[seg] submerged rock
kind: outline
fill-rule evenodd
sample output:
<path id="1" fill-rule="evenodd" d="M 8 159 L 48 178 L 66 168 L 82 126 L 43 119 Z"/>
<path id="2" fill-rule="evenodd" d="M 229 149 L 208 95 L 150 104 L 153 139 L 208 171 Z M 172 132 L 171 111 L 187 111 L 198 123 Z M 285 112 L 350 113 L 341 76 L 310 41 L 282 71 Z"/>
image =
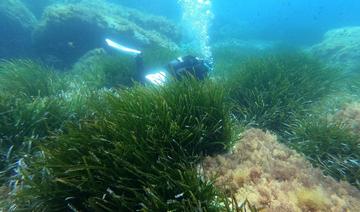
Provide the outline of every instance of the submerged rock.
<path id="1" fill-rule="evenodd" d="M 324 176 L 320 169 L 312 167 L 310 163 L 299 154 L 280 143 L 278 141 L 276 136 L 258 129 L 249 129 L 243 133 L 242 137 L 232 153 L 207 158 L 203 164 L 204 173 L 209 177 L 215 177 L 215 184 L 226 192 L 231 197 L 235 197 L 238 201 L 249 200 L 251 204 L 255 204 L 259 208 L 263 208 L 267 211 L 281 212 L 312 211 L 357 211 L 360 207 L 360 191 L 346 182 L 338 182 L 330 177 Z"/>
<path id="2" fill-rule="evenodd" d="M 104 46 L 104 40 L 107 36 L 133 47 L 141 49 L 160 46 L 170 49 L 178 49 L 176 42 L 180 40 L 180 33 L 175 24 L 161 17 L 149 15 L 138 11 L 113 4 L 105 3 L 102 1 L 84 1 L 80 3 L 52 5 L 46 9 L 40 22 L 33 35 L 33 39 L 39 53 L 44 57 L 59 61 L 59 64 L 63 64 L 70 65 L 89 50 Z"/>
<path id="3" fill-rule="evenodd" d="M 20 0 L 0 0 L 0 5 L 0 58 L 6 58 L 24 56 L 28 54 L 31 46 L 31 33 L 34 28 L 37 21 L 35 17 L 26 7 Z"/>
<path id="4" fill-rule="evenodd" d="M 36 17 L 40 17 L 44 9 L 49 5 L 55 2 L 55 0 L 25 0 L 21 0 L 29 9 L 30 10 L 33 12 Z"/>
<path id="5" fill-rule="evenodd" d="M 360 27 L 345 27 L 347 28 L 342 28 L 331 30 L 326 33 L 322 42 L 313 46 L 308 51 L 330 65 L 335 67 L 345 69 L 343 70 L 351 72 L 355 71 L 360 72 Z"/>
<path id="6" fill-rule="evenodd" d="M 352 130 L 355 134 L 359 134 L 360 130 L 360 102 L 353 102 L 345 105 L 333 116 L 333 120 L 335 121 L 339 121 L 345 124 L 352 129 Z"/>
<path id="7" fill-rule="evenodd" d="M 87 84 L 87 87 L 101 88 L 106 87 L 110 88 L 120 86 L 131 86 L 135 71 L 135 63 L 133 60 L 133 58 L 122 55 L 116 55 L 110 54 L 100 47 L 99 49 L 95 49 L 88 52 L 77 61 L 72 68 L 72 72 L 79 76 L 80 80 L 83 84 Z"/>

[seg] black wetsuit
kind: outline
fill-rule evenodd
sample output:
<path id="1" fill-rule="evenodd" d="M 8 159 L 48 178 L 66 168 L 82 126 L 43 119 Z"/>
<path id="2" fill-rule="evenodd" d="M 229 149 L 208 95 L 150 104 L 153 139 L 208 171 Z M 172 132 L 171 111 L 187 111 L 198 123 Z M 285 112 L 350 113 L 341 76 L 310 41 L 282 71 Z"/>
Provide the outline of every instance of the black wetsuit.
<path id="1" fill-rule="evenodd" d="M 182 77 L 191 75 L 192 76 L 199 80 L 202 80 L 206 78 L 210 69 L 210 66 L 206 61 L 190 55 L 189 55 L 177 59 L 172 61 L 168 64 L 168 70 L 172 76 L 173 75 L 176 79 L 181 79 Z"/>
<path id="2" fill-rule="evenodd" d="M 143 58 L 142 52 L 141 54 L 138 54 L 135 58 L 136 73 L 134 75 L 134 80 L 141 83 L 145 83 L 146 81 L 146 76 L 144 63 Z"/>
<path id="3" fill-rule="evenodd" d="M 190 55 L 178 58 L 170 62 L 167 66 L 167 72 L 172 76 L 179 80 L 183 78 L 183 77 L 192 76 L 199 80 L 205 79 L 208 75 L 209 70 L 211 69 L 209 64 L 206 61 Z M 133 79 L 141 83 L 146 83 L 147 81 L 146 77 L 146 73 L 142 54 L 140 54 L 135 57 L 136 68 L 136 72 Z"/>

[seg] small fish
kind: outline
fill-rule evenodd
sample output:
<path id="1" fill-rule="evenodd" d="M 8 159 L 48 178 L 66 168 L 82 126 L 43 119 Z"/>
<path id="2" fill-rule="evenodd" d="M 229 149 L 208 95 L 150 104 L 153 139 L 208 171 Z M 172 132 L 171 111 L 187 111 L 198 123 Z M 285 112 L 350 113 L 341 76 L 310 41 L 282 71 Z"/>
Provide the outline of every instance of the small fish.
<path id="1" fill-rule="evenodd" d="M 75 48 L 75 46 L 74 42 L 69 41 L 68 44 L 67 42 L 68 47 L 73 48 Z"/>
<path id="2" fill-rule="evenodd" d="M 175 195 L 176 200 L 177 199 L 180 198 L 184 196 L 184 193 L 182 193 Z"/>

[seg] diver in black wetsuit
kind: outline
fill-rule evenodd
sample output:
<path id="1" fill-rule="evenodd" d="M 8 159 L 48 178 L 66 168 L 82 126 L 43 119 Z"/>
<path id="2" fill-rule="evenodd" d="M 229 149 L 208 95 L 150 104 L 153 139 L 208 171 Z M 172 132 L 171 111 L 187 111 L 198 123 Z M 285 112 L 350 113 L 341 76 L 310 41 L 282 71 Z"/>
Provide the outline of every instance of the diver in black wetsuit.
<path id="1" fill-rule="evenodd" d="M 191 76 L 198 80 L 202 80 L 206 78 L 208 74 L 211 69 L 211 65 L 207 61 L 191 55 L 186 56 L 178 58 L 169 62 L 165 68 L 168 74 L 169 74 L 173 77 L 178 80 L 182 79 L 184 77 Z M 145 75 L 147 74 L 144 66 L 143 57 L 141 53 L 136 55 L 135 59 L 136 69 L 135 80 L 139 82 L 144 83 L 149 82 Z"/>
<path id="2" fill-rule="evenodd" d="M 199 58 L 194 56 L 188 55 L 189 56 L 180 57 L 176 59 L 169 62 L 165 68 L 166 72 L 171 76 L 179 80 L 187 76 L 191 76 L 198 80 L 202 80 L 206 78 L 211 69 L 211 64 L 205 60 Z M 106 43 L 107 42 L 110 47 L 114 48 L 123 52 L 128 53 L 135 56 L 136 72 L 133 79 L 141 83 L 145 83 L 150 82 L 146 76 L 146 72 L 144 64 L 142 52 L 137 50 L 131 49 L 116 43 L 112 41 L 107 39 Z M 160 72 L 164 75 L 167 73 Z"/>
<path id="3" fill-rule="evenodd" d="M 194 56 L 188 55 L 189 56 L 180 57 L 172 61 L 168 64 L 168 71 L 171 75 L 177 79 L 180 79 L 185 76 L 190 74 L 191 75 L 195 78 L 199 80 L 201 80 L 205 79 L 208 75 L 209 71 L 211 70 L 211 66 L 207 61 Z"/>

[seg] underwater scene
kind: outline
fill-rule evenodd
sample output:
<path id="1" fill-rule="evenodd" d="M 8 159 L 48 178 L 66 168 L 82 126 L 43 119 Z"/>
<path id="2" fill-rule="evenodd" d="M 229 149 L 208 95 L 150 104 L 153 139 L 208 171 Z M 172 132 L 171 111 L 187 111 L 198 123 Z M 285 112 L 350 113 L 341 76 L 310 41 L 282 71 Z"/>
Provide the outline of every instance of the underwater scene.
<path id="1" fill-rule="evenodd" d="M 0 0 L 0 212 L 25 211 L 57 212 L 149 211 L 280 212 L 360 212 L 360 1 L 354 0 L 17 0 Z"/>

